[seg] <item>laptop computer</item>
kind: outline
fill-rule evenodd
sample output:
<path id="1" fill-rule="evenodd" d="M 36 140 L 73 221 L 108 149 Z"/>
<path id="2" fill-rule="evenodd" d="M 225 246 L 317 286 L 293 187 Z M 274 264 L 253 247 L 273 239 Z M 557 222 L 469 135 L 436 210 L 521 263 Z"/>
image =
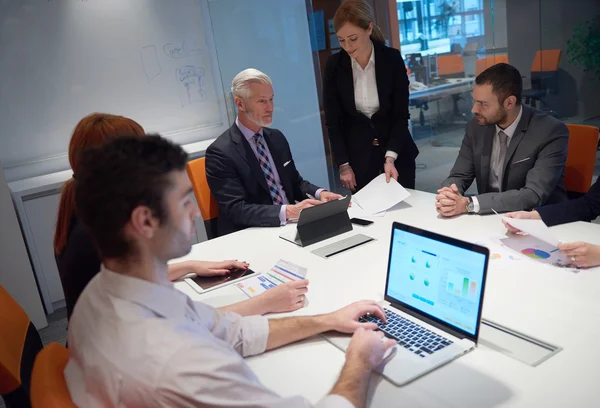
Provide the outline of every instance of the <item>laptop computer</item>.
<path id="1" fill-rule="evenodd" d="M 386 325 L 373 315 L 362 316 L 360 320 L 375 322 L 387 337 L 396 339 L 398 343 L 393 353 L 377 370 L 387 379 L 399 387 L 457 358 L 474 349 L 478 341 L 489 255 L 487 248 L 396 222 L 392 228 L 384 301 L 380 303 L 386 314 Z M 350 335 L 326 334 L 327 340 L 344 351 L 350 342 Z"/>

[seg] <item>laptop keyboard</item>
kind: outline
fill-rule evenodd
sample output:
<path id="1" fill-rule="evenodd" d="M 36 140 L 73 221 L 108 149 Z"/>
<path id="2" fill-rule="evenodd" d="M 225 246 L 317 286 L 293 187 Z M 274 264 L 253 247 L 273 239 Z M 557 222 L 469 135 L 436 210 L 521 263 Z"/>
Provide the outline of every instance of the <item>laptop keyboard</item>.
<path id="1" fill-rule="evenodd" d="M 380 319 L 373 315 L 366 315 L 359 318 L 359 322 L 373 322 L 377 324 L 379 329 L 389 337 L 397 340 L 399 346 L 401 346 L 419 356 L 424 358 L 448 346 L 454 342 L 431 331 L 416 323 L 399 315 L 392 311 L 384 308 L 387 324 L 384 325 Z"/>

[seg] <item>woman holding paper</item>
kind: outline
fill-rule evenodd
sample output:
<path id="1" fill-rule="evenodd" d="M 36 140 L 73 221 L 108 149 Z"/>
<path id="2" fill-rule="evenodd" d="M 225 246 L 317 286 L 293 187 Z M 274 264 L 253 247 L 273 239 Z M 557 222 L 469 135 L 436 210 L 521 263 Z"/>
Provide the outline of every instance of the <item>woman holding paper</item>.
<path id="1" fill-rule="evenodd" d="M 600 216 L 600 182 L 598 179 L 585 195 L 577 199 L 541 207 L 529 212 L 515 212 L 504 215 L 509 218 L 526 219 L 541 219 L 549 226 L 578 221 L 591 221 Z M 575 242 L 573 243 L 563 243 L 559 244 L 559 248 L 565 255 L 569 256 L 574 265 L 578 267 L 591 267 L 600 265 L 600 245 L 596 245 L 583 242 Z M 503 221 L 508 230 L 514 233 L 520 232 L 520 231 L 504 221 Z"/>
<path id="2" fill-rule="evenodd" d="M 419 152 L 408 129 L 409 109 L 409 83 L 404 62 L 398 50 L 387 47 L 381 30 L 374 24 L 371 6 L 363 0 L 347 0 L 339 7 L 333 18 L 333 25 L 342 50 L 330 56 L 326 65 L 323 82 L 325 117 L 335 161 L 339 167 L 341 183 L 351 191 L 359 190 L 381 173 L 385 173 L 387 182 L 393 177 L 406 188 L 415 188 L 415 159 Z"/>

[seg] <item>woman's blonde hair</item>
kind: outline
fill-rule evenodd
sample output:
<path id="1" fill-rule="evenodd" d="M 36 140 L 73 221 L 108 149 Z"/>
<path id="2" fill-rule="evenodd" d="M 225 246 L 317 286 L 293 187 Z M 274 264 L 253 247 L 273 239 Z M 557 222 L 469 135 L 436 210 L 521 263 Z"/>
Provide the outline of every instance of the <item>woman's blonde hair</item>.
<path id="1" fill-rule="evenodd" d="M 334 29 L 336 33 L 344 24 L 349 23 L 363 29 L 368 29 L 370 24 L 373 23 L 373 30 L 370 36 L 371 40 L 382 42 L 385 42 L 385 38 L 380 28 L 374 23 L 373 10 L 369 3 L 364 0 L 346 0 L 337 10 L 333 19 Z"/>

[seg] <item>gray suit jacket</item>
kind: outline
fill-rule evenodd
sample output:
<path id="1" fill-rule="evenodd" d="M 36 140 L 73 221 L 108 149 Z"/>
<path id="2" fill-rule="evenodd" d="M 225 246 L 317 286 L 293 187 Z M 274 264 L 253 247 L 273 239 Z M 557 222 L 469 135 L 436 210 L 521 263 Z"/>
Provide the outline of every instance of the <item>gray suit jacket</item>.
<path id="1" fill-rule="evenodd" d="M 479 195 L 476 196 L 480 206 L 480 214 L 492 213 L 492 209 L 498 212 L 528 210 L 546 204 L 551 204 L 568 200 L 564 184 L 564 172 L 567 155 L 569 132 L 564 123 L 544 113 L 523 104 L 523 113 L 510 143 L 505 157 L 503 178 L 501 182 L 503 192 L 488 192 L 491 156 L 495 125 L 481 126 L 473 119 L 468 123 L 467 128 L 458 157 L 449 177 L 443 182 L 443 187 L 455 183 L 462 194 L 468 189 L 476 178 Z"/>

